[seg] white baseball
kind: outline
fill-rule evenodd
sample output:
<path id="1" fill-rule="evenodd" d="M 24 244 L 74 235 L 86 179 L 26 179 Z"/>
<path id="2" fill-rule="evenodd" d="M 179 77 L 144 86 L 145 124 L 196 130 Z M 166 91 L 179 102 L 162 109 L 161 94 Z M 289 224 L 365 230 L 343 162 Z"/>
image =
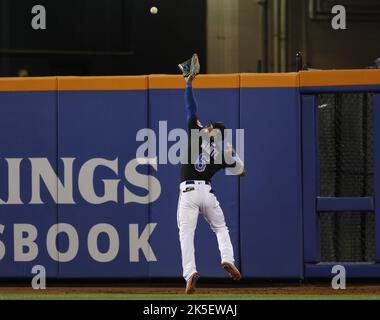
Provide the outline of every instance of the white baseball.
<path id="1" fill-rule="evenodd" d="M 154 15 L 158 13 L 158 8 L 156 7 L 151 7 L 150 11 L 152 15 L 153 13 Z"/>

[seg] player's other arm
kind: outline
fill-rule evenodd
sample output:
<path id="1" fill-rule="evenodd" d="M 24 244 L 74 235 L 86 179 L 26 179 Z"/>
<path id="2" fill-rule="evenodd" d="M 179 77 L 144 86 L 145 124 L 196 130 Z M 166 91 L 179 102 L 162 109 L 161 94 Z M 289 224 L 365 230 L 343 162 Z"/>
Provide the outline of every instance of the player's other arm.
<path id="1" fill-rule="evenodd" d="M 242 161 L 238 155 L 238 154 L 234 153 L 236 154 L 232 157 L 235 161 L 235 165 L 234 170 L 236 170 L 238 176 L 245 176 L 246 174 L 245 166 L 243 161 Z"/>
<path id="2" fill-rule="evenodd" d="M 233 147 L 233 146 L 228 143 L 226 147 L 226 157 L 229 158 L 229 162 L 234 164 L 227 166 L 231 172 L 238 176 L 245 176 L 246 172 L 244 163 L 240 158 Z"/>

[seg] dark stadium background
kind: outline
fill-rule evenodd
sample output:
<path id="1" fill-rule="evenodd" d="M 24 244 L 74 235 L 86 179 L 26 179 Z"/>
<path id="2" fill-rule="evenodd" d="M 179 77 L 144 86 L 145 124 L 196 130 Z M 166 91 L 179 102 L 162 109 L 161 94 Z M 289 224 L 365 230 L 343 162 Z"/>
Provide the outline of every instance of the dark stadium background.
<path id="1" fill-rule="evenodd" d="M 70 0 L 66 1 L 32 0 L 0 0 L 0 76 L 17 76 L 20 69 L 27 69 L 29 75 L 106 75 L 172 73 L 177 72 L 177 64 L 192 54 L 195 47 L 202 60 L 202 64 L 205 68 L 206 32 L 206 1 L 202 0 L 163 1 L 119 0 Z M 31 28 L 31 8 L 38 4 L 45 6 L 47 15 L 47 30 L 35 30 Z M 148 10 L 159 2 L 159 14 L 152 16 Z"/>
<path id="2" fill-rule="evenodd" d="M 46 0 L 0 0 L 0 76 L 91 75 L 133 75 L 137 74 L 178 73 L 177 64 L 197 51 L 201 60 L 202 73 L 281 72 L 296 70 L 295 53 L 302 51 L 305 64 L 314 68 L 329 69 L 357 69 L 372 65 L 375 59 L 380 56 L 380 43 L 377 38 L 380 27 L 380 2 L 376 0 L 279 0 L 71 0 L 64 1 Z M 333 30 L 331 26 L 331 8 L 336 4 L 344 5 L 347 11 L 347 30 Z M 35 5 L 44 5 L 47 11 L 47 30 L 33 30 L 30 25 L 33 16 L 30 9 Z M 156 15 L 149 14 L 152 6 L 158 7 L 159 11 Z"/>

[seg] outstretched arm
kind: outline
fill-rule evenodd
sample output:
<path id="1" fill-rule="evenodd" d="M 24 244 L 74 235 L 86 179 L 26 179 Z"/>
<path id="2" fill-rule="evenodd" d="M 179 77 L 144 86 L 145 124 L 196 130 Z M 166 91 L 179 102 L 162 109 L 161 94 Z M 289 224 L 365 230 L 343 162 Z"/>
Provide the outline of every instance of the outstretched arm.
<path id="1" fill-rule="evenodd" d="M 243 162 L 240 158 L 231 144 L 227 143 L 226 152 L 227 161 L 233 163 L 233 165 L 231 166 L 227 166 L 229 170 L 233 175 L 244 176 L 245 176 L 245 167 Z"/>
<path id="2" fill-rule="evenodd" d="M 244 164 L 243 162 L 237 154 L 232 158 L 235 160 L 236 164 L 235 169 L 238 176 L 245 176 L 246 173 Z"/>
<path id="3" fill-rule="evenodd" d="M 196 116 L 197 110 L 197 105 L 193 95 L 192 85 L 191 82 L 187 82 L 185 92 L 185 107 L 187 114 L 187 121 L 188 121 L 194 116 Z"/>

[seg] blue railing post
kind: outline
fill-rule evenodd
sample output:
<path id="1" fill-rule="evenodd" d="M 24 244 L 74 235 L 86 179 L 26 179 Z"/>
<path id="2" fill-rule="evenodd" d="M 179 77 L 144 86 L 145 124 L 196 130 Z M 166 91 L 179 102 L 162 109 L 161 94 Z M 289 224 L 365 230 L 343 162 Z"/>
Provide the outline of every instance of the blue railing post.
<path id="1" fill-rule="evenodd" d="M 320 261 L 319 220 L 316 205 L 316 199 L 318 195 L 318 176 L 317 172 L 318 168 L 317 139 L 317 99 L 315 95 L 302 95 L 302 143 L 303 165 L 303 211 L 304 233 L 304 261 L 310 263 L 315 263 Z"/>
<path id="2" fill-rule="evenodd" d="M 380 262 L 380 200 L 380 94 L 373 94 L 373 126 L 374 130 L 373 134 L 374 152 L 374 193 L 375 215 L 375 223 L 376 247 L 375 256 L 376 262 Z"/>

